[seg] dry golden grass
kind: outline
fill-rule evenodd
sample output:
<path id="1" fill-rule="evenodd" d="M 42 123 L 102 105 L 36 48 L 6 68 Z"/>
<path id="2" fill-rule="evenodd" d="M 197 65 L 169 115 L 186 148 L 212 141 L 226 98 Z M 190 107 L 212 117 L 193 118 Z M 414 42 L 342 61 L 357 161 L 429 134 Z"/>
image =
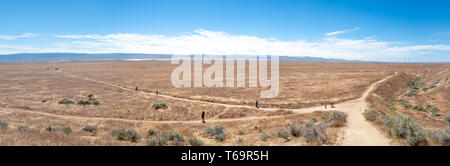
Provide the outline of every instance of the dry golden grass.
<path id="1" fill-rule="evenodd" d="M 178 131 L 187 137 L 193 136 L 204 141 L 206 145 L 315 145 L 304 141 L 301 137 L 291 138 L 288 142 L 276 136 L 277 129 L 293 122 L 299 125 L 314 117 L 320 122 L 332 112 L 316 112 L 304 114 L 294 114 L 288 111 L 264 111 L 246 108 L 237 108 L 175 100 L 127 90 L 74 77 L 67 73 L 124 86 L 133 87 L 138 86 L 140 90 L 152 92 L 158 91 L 163 94 L 185 98 L 231 104 L 253 105 L 260 92 L 260 88 L 173 88 L 170 81 L 170 74 L 176 66 L 164 61 L 145 61 L 141 62 L 81 62 L 18 64 L 0 65 L 0 121 L 10 123 L 8 129 L 0 131 L 0 145 L 144 145 L 147 131 L 153 129 L 159 132 Z M 448 74 L 448 65 L 385 64 L 297 62 L 280 62 L 280 92 L 278 97 L 273 99 L 260 99 L 260 106 L 265 107 L 300 108 L 322 105 L 324 103 L 336 103 L 359 98 L 369 85 L 394 72 L 403 73 L 380 86 L 368 101 L 372 103 L 372 107 L 385 114 L 389 113 L 388 103 L 376 97 L 388 95 L 395 99 L 407 90 L 404 81 L 416 75 L 425 73 L 424 80 L 428 86 L 429 81 L 435 81 L 435 71 L 447 71 L 439 74 L 439 78 Z M 448 105 L 448 84 L 442 83 L 432 91 L 420 94 L 410 102 L 430 103 L 444 114 L 449 112 Z M 109 134 L 112 129 L 134 129 L 143 137 L 136 143 L 118 141 Z M 228 138 L 223 142 L 217 142 L 205 133 L 205 127 L 218 124 L 224 126 Z M 65 98 L 73 100 L 76 104 L 79 100 L 86 100 L 88 94 L 92 94 L 100 101 L 101 105 L 62 105 L 57 102 Z M 332 125 L 327 131 L 328 139 L 327 144 L 335 144 L 342 125 Z M 48 126 L 70 126 L 74 132 L 68 135 L 57 132 L 48 132 L 44 130 Z M 434 128 L 444 128 L 442 119 L 431 118 L 422 122 Z M 99 132 L 94 135 L 80 131 L 86 125 L 96 125 Z M 168 103 L 168 109 L 155 110 L 151 107 L 155 103 Z M 200 115 L 202 111 L 206 112 L 207 124 L 200 123 Z M 421 119 L 426 119 L 430 116 L 414 112 L 411 116 Z M 33 129 L 28 132 L 19 131 L 15 128 L 22 125 Z M 208 121 L 235 118 L 251 118 L 246 120 L 224 121 Z M 271 136 L 266 142 L 260 140 L 260 136 L 263 132 Z M 192 121 L 198 121 L 198 123 L 177 122 L 169 123 L 157 123 L 161 121 Z M 58 67 L 62 72 L 45 70 L 49 67 Z M 426 96 L 432 96 L 436 99 L 431 101 Z M 252 120 L 251 117 L 266 117 Z M 112 118 L 110 119 L 94 119 L 96 118 Z"/>

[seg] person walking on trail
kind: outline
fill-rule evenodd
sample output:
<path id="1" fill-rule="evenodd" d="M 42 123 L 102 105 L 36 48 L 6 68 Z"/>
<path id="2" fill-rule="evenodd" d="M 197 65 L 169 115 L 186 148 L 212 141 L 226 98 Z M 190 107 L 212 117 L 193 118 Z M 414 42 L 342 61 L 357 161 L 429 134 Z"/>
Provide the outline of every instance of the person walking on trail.
<path id="1" fill-rule="evenodd" d="M 157 96 L 159 92 L 158 91 L 157 89 L 156 92 Z"/>
<path id="2" fill-rule="evenodd" d="M 202 116 L 201 114 L 202 119 L 202 123 L 206 123 L 205 120 L 205 113 L 206 112 L 202 111 Z"/>
<path id="3" fill-rule="evenodd" d="M 138 87 L 136 86 L 135 90 L 138 91 Z"/>
<path id="4" fill-rule="evenodd" d="M 256 101 L 255 106 L 258 110 L 259 108 L 259 103 L 257 99 Z"/>
<path id="5" fill-rule="evenodd" d="M 324 107 L 325 105 L 325 109 L 327 109 L 327 105 L 325 103 Z"/>

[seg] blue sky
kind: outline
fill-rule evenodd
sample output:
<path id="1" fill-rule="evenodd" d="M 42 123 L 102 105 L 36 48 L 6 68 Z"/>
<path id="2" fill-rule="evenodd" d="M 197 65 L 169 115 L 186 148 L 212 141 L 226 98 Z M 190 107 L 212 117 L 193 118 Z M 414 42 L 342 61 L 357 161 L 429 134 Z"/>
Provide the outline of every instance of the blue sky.
<path id="1" fill-rule="evenodd" d="M 450 1 L 417 1 L 349 0 L 345 1 L 331 0 L 313 0 L 309 1 L 291 0 L 137 0 L 15 0 L 2 0 L 0 7 L 0 54 L 31 52 L 74 52 L 97 53 L 106 52 L 200 54 L 266 54 L 300 56 L 309 56 L 363 60 L 400 61 L 407 59 L 419 61 L 450 61 Z"/>

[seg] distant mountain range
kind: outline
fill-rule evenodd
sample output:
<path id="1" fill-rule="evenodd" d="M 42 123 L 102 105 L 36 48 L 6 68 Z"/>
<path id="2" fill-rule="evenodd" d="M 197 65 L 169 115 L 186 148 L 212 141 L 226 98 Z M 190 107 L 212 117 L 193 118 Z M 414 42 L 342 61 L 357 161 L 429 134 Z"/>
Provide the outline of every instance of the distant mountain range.
<path id="1" fill-rule="evenodd" d="M 0 55 L 0 63 L 18 63 L 41 62 L 52 62 L 75 61 L 116 61 L 127 60 L 131 61 L 148 60 L 160 60 L 169 59 L 173 56 L 169 54 L 134 54 L 118 53 L 96 54 L 70 53 L 19 53 L 21 54 L 16 54 Z M 310 61 L 333 62 L 351 62 L 343 59 L 334 59 L 311 57 L 306 57 L 308 56 L 300 57 L 280 56 L 280 61 Z"/>

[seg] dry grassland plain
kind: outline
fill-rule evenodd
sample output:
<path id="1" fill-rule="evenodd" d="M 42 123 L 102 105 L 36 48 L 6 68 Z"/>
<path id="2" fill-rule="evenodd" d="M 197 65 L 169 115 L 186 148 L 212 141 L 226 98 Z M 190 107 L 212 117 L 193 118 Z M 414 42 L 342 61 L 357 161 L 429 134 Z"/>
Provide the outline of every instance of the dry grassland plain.
<path id="1" fill-rule="evenodd" d="M 447 128 L 450 123 L 445 121 L 445 116 L 450 114 L 449 103 L 449 64 L 399 64 L 377 63 L 287 62 L 280 62 L 280 89 L 278 97 L 269 99 L 258 99 L 260 88 L 185 88 L 174 88 L 170 80 L 172 72 L 178 65 L 171 65 L 169 61 L 140 61 L 136 62 L 118 61 L 108 62 L 76 62 L 5 64 L 0 65 L 0 122 L 7 124 L 0 128 L 0 145 L 155 145 L 158 141 L 166 143 L 160 145 L 192 145 L 195 138 L 205 145 L 339 145 L 347 122 L 330 119 L 346 111 L 338 107 L 332 111 L 326 110 L 324 104 L 348 102 L 360 98 L 369 87 L 378 81 L 390 76 L 391 78 L 375 86 L 366 99 L 370 109 L 374 109 L 383 115 L 398 113 L 410 116 L 428 131 Z M 403 96 L 409 90 L 408 81 L 420 75 L 425 86 L 436 85 L 424 91 L 422 86 L 415 96 Z M 414 105 L 433 106 L 441 116 L 433 116 L 429 109 L 425 112 L 404 108 L 397 103 L 404 100 Z M 221 140 L 207 134 L 205 127 L 223 126 L 225 139 Z M 121 128 L 134 130 L 139 137 L 129 140 L 131 134 L 124 132 L 124 137 L 117 136 L 113 131 Z M 100 105 L 78 105 L 79 100 L 87 100 L 91 93 Z M 372 124 L 388 137 L 382 126 L 382 118 L 379 116 Z M 172 138 L 165 138 L 167 142 L 161 140 L 165 136 L 173 134 L 178 132 L 183 136 L 183 141 Z M 313 139 L 303 135 L 308 128 L 317 132 Z M 156 103 L 165 103 L 169 108 L 155 110 L 152 106 Z M 96 127 L 96 133 L 82 130 L 87 125 Z M 393 138 L 392 145 L 404 145 L 404 140 Z M 61 99 L 71 99 L 75 104 L 58 104 Z M 303 136 L 296 136 L 292 132 L 292 126 L 297 127 Z M 201 111 L 206 113 L 206 123 L 201 123 Z M 262 109 L 252 108 L 257 98 Z M 315 109 L 301 114 L 301 109 L 311 107 Z M 56 131 L 48 131 L 49 126 L 60 128 Z M 63 127 L 70 127 L 71 132 L 64 132 Z M 263 108 L 275 108 L 271 112 Z M 157 132 L 149 135 L 149 130 Z M 395 102 L 386 100 L 387 96 Z M 140 87 L 137 92 L 134 87 Z M 295 108 L 300 111 L 290 111 Z"/>

